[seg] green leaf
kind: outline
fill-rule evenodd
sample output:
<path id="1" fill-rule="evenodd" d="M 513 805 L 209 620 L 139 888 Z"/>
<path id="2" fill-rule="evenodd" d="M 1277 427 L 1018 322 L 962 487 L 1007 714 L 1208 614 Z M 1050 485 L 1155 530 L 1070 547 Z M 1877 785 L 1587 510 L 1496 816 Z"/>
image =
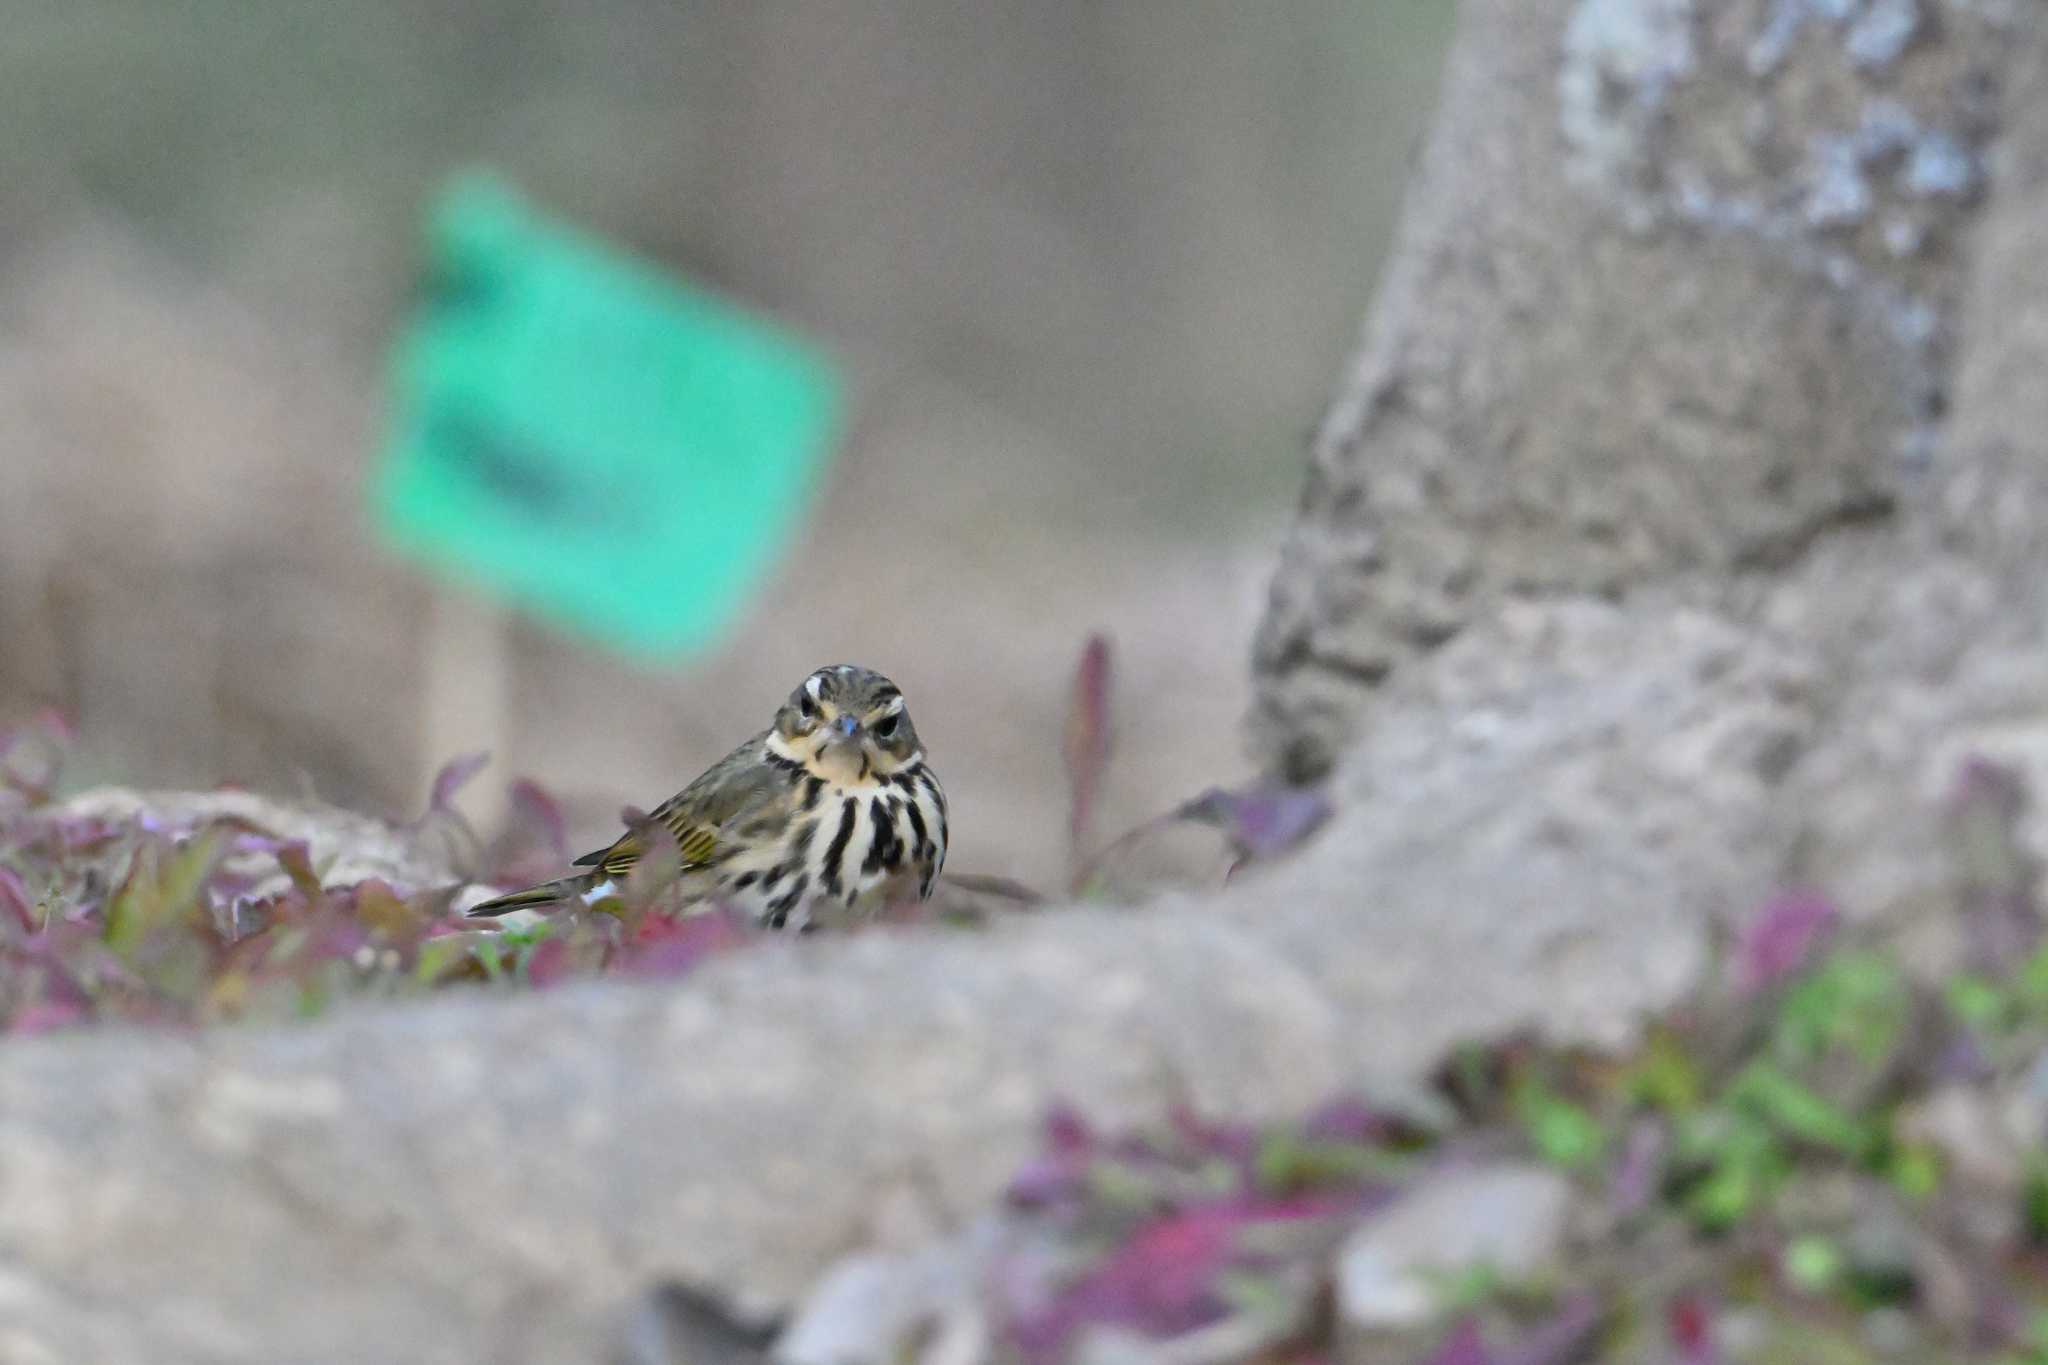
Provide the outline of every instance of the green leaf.
<path id="1" fill-rule="evenodd" d="M 1396 1177 L 1413 1169 L 1412 1159 L 1351 1143 L 1307 1141 L 1285 1132 L 1271 1134 L 1262 1141 L 1255 1158 L 1255 1177 L 1261 1189 L 1276 1193 L 1287 1193 L 1320 1186 L 1353 1184 L 1372 1177 Z"/>
<path id="2" fill-rule="evenodd" d="M 472 941 L 469 937 L 457 934 L 449 934 L 424 940 L 419 946 L 413 973 L 415 984 L 432 985 L 456 970 L 471 956 Z"/>
<path id="3" fill-rule="evenodd" d="M 1836 1048 L 1845 1048 L 1868 1064 L 1877 1064 L 1892 1054 L 1910 1017 L 1911 996 L 1900 970 L 1883 954 L 1867 951 L 1841 954 L 1831 958 L 1788 992 L 1779 1012 L 1775 1041 L 1780 1058 L 1797 1065 L 1817 1060 Z"/>
<path id="4" fill-rule="evenodd" d="M 1661 1028 L 1653 1031 L 1641 1055 L 1625 1074 L 1626 1092 L 1632 1100 L 1669 1114 L 1683 1114 L 1697 1108 L 1701 1098 L 1703 1083 L 1698 1065 L 1675 1036 Z"/>
<path id="5" fill-rule="evenodd" d="M 1692 1191 L 1686 1201 L 1687 1209 L 1702 1226 L 1710 1230 L 1723 1230 L 1745 1219 L 1761 1195 L 1758 1173 L 1748 1162 L 1731 1160 L 1715 1165 L 1707 1178 Z"/>
<path id="6" fill-rule="evenodd" d="M 478 941 L 471 945 L 471 953 L 483 969 L 489 982 L 494 985 L 505 983 L 507 976 L 504 960 L 506 951 L 502 944 L 489 941 Z"/>
<path id="7" fill-rule="evenodd" d="M 1874 1149 L 1878 1135 L 1870 1125 L 1864 1124 L 1768 1062 L 1758 1061 L 1745 1068 L 1728 1090 L 1728 1101 L 1766 1120 L 1781 1133 L 1807 1143 L 1827 1147 L 1854 1158 Z"/>
<path id="8" fill-rule="evenodd" d="M 1504 1280 L 1496 1268 L 1482 1263 L 1449 1270 L 1422 1272 L 1423 1278 L 1429 1285 L 1439 1313 L 1448 1316 L 1479 1308 L 1501 1290 Z"/>
<path id="9" fill-rule="evenodd" d="M 1701 1111 L 1678 1129 L 1676 1146 L 1679 1163 L 1705 1171 L 1680 1199 L 1687 1213 L 1704 1231 L 1723 1231 L 1742 1221 L 1781 1184 L 1790 1168 L 1790 1157 L 1772 1127 L 1750 1114 L 1716 1106 Z"/>
<path id="10" fill-rule="evenodd" d="M 1900 1145 L 1892 1154 L 1887 1173 L 1891 1184 L 1906 1198 L 1920 1203 L 1938 1193 L 1942 1183 L 1943 1165 L 1939 1151 L 1925 1142 Z"/>
<path id="11" fill-rule="evenodd" d="M 1981 976 L 1965 974 L 1950 979 L 1943 994 L 1949 1010 L 1966 1026 L 1988 1033 L 2003 1032 L 2011 1019 L 2013 1002 L 1997 984 Z"/>
<path id="12" fill-rule="evenodd" d="M 2029 1163 L 2022 1194 L 2022 1211 L 2027 1237 L 2034 1244 L 2048 1244 L 2048 1157 L 2037 1153 Z"/>
<path id="13" fill-rule="evenodd" d="M 165 855 L 165 846 L 152 838 L 138 845 L 126 877 L 109 903 L 102 935 L 106 944 L 131 963 L 145 941 L 172 924 L 193 924 L 204 908 L 200 903 L 203 889 L 218 865 L 223 841 L 218 831 L 208 827 Z"/>
<path id="14" fill-rule="evenodd" d="M 2044 945 L 2029 957 L 2018 973 L 2015 982 L 2016 992 L 2022 1002 L 2029 1010 L 2038 1014 L 2048 1012 L 2048 945 Z"/>
<path id="15" fill-rule="evenodd" d="M 1531 1079 L 1519 1088 L 1516 1099 L 1517 1115 L 1533 1146 L 1545 1160 L 1568 1169 L 1581 1169 L 1596 1162 L 1606 1148 L 1606 1135 L 1591 1114 L 1582 1107 L 1552 1094 L 1538 1081 Z"/>
<path id="16" fill-rule="evenodd" d="M 1795 1288 L 1807 1294 L 1818 1295 L 1828 1292 L 1839 1281 L 1846 1261 L 1839 1248 L 1829 1239 L 1815 1235 L 1798 1237 L 1784 1250 L 1783 1265 L 1787 1278 Z"/>

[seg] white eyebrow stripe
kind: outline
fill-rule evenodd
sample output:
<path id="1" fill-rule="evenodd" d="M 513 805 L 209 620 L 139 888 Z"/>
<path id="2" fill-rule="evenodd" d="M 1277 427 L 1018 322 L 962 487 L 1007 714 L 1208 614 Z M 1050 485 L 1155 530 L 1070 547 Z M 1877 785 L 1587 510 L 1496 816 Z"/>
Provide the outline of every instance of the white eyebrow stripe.
<path id="1" fill-rule="evenodd" d="M 904 698 L 899 694 L 883 707 L 883 714 L 888 715 L 899 714 L 903 712 L 906 704 Z"/>
<path id="2" fill-rule="evenodd" d="M 805 689 L 814 701 L 821 699 L 822 678 L 818 675 L 812 675 L 804 685 Z"/>

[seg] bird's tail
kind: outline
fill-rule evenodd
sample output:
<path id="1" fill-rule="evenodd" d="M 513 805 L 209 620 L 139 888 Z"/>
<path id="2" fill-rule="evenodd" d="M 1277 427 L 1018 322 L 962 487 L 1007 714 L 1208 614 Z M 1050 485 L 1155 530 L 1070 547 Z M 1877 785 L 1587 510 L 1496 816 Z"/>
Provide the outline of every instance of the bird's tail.
<path id="1" fill-rule="evenodd" d="M 465 913 L 472 918 L 491 918 L 521 909 L 531 909 L 583 900 L 610 879 L 600 872 L 560 879 L 478 903 Z"/>

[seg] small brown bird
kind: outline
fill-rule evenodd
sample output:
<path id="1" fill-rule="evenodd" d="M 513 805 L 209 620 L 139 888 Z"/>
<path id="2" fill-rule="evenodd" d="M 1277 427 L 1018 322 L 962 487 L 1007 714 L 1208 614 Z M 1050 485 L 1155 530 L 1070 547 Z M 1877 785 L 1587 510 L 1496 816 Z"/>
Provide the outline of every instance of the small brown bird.
<path id="1" fill-rule="evenodd" d="M 945 859 L 948 834 L 946 797 L 921 748 L 900 690 L 884 676 L 856 665 L 821 667 L 792 692 L 769 728 L 748 740 L 651 813 L 647 821 L 674 836 L 680 857 L 678 879 L 685 902 L 705 905 L 722 901 L 770 928 L 804 927 L 871 914 L 895 888 L 913 885 L 920 900 L 929 896 Z M 575 860 L 589 871 L 480 903 L 467 913 L 480 917 L 580 900 L 591 905 L 610 896 L 648 850 L 642 830 L 630 830 L 613 844 Z"/>

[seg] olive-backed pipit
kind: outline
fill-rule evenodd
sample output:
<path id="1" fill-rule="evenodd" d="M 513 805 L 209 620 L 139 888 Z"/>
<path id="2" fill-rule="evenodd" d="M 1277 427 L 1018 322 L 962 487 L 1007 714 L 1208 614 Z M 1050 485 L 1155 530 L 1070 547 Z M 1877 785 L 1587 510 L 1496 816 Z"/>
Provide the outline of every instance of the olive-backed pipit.
<path id="1" fill-rule="evenodd" d="M 946 798 L 925 757 L 898 687 L 879 674 L 850 664 L 820 668 L 792 692 L 769 728 L 746 741 L 650 814 L 646 825 L 575 861 L 593 870 L 480 903 L 467 913 L 477 917 L 573 901 L 593 904 L 612 895 L 649 848 L 645 829 L 659 824 L 676 840 L 680 894 L 689 903 L 723 902 L 770 928 L 798 927 L 869 913 L 896 889 L 913 886 L 919 898 L 928 897 L 945 858 L 948 832 Z"/>

